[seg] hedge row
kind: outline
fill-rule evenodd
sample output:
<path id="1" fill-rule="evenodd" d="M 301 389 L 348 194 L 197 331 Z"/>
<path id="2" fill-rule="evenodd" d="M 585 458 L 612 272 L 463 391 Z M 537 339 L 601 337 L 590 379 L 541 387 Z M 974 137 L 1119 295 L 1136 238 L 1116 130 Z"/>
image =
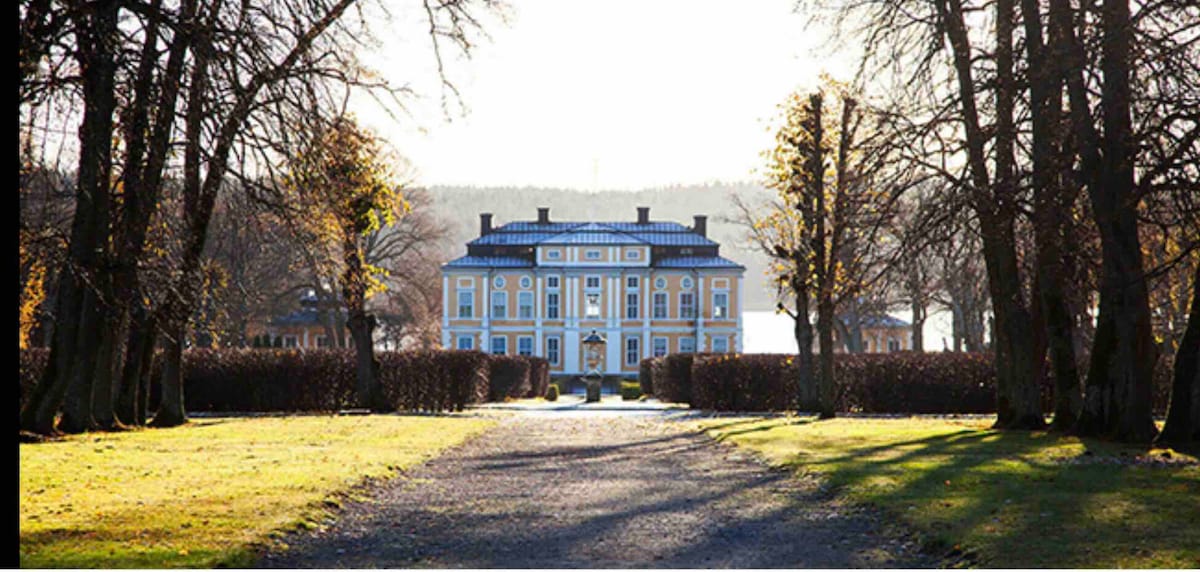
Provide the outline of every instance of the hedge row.
<path id="1" fill-rule="evenodd" d="M 839 411 L 874 413 L 949 414 L 954 413 L 993 413 L 995 409 L 995 375 L 991 354 L 898 352 L 887 354 L 839 354 L 835 356 L 836 405 Z M 673 354 L 665 357 L 644 359 L 639 370 L 643 390 L 665 401 L 686 402 L 697 408 L 727 411 L 781 411 L 795 407 L 798 372 L 794 354 Z M 1154 407 L 1159 415 L 1166 410 L 1170 381 L 1170 360 L 1160 360 L 1155 376 Z M 1052 380 L 1040 380 L 1045 409 L 1052 412 L 1053 398 Z"/>
<path id="2" fill-rule="evenodd" d="M 334 411 L 355 406 L 355 358 L 353 350 L 333 348 L 301 351 L 288 349 L 193 349 L 184 352 L 185 398 L 189 411 L 242 411 L 263 412 Z M 380 381 L 385 399 L 398 410 L 431 411 L 461 410 L 465 405 L 497 398 L 544 395 L 549 384 L 549 364 L 542 358 L 518 356 L 492 356 L 476 351 L 432 350 L 413 350 L 397 352 L 378 352 Z M 20 351 L 20 402 L 22 406 L 44 371 L 49 353 L 45 348 Z"/>

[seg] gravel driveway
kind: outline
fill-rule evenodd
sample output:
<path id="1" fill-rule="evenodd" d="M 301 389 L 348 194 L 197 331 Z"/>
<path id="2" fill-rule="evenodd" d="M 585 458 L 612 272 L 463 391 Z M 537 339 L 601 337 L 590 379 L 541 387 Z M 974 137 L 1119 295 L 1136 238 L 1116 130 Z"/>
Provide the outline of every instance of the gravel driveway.
<path id="1" fill-rule="evenodd" d="M 506 414 L 495 429 L 399 477 L 372 488 L 369 501 L 345 503 L 336 522 L 321 530 L 296 534 L 286 539 L 290 549 L 265 556 L 259 564 L 268 567 L 458 567 L 482 568 L 643 567 L 705 568 L 848 567 L 917 567 L 927 565 L 906 541 L 881 534 L 874 516 L 836 505 L 816 485 L 765 467 L 753 458 L 689 430 L 688 424 L 669 420 L 664 416 L 561 416 Z"/>

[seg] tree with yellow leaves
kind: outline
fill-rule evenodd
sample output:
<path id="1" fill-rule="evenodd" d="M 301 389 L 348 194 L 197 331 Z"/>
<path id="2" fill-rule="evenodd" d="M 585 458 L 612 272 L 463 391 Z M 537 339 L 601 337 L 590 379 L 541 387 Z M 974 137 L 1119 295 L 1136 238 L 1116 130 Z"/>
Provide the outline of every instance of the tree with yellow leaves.
<path id="1" fill-rule="evenodd" d="M 766 184 L 778 194 L 767 213 L 758 214 L 743 206 L 755 242 L 776 261 L 772 267 L 782 298 L 790 298 L 791 307 L 780 302 L 777 308 L 794 319 L 798 356 L 798 407 L 818 412 L 822 418 L 833 417 L 836 406 L 833 376 L 834 328 L 839 302 L 856 298 L 878 275 L 873 276 L 883 246 L 882 227 L 892 214 L 895 198 L 906 181 L 902 176 L 881 185 L 880 178 L 888 153 L 882 129 L 872 115 L 861 108 L 859 100 L 847 86 L 826 79 L 825 86 L 809 95 L 791 94 L 782 107 L 782 121 L 776 133 L 776 146 L 766 153 Z M 809 307 L 816 303 L 816 335 L 820 351 L 818 364 L 814 364 L 812 347 L 814 336 Z M 832 95 L 833 105 L 826 104 L 826 95 Z"/>
<path id="2" fill-rule="evenodd" d="M 380 141 L 373 134 L 357 125 L 351 116 L 341 116 L 324 123 L 305 139 L 300 150 L 291 160 L 283 187 L 305 207 L 302 218 L 306 232 L 315 237 L 328 262 L 338 269 L 347 317 L 347 324 L 356 351 L 357 395 L 359 406 L 379 410 L 386 409 L 378 378 L 378 362 L 374 356 L 373 335 L 378 321 L 366 308 L 367 299 L 386 288 L 381 278 L 385 271 L 368 263 L 365 254 L 365 240 L 370 234 L 393 224 L 410 209 Z"/>

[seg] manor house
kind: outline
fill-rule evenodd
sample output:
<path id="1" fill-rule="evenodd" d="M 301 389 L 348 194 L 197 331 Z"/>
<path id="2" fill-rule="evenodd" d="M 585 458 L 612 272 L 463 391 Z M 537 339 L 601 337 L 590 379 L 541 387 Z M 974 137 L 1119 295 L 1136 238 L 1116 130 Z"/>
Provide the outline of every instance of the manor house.
<path id="1" fill-rule="evenodd" d="M 481 350 L 491 353 L 542 356 L 550 362 L 552 375 L 576 375 L 584 373 L 585 362 L 580 340 L 594 330 L 608 341 L 602 368 L 607 375 L 636 376 L 641 358 L 679 352 L 739 352 L 743 344 L 741 315 L 744 267 L 719 255 L 720 245 L 707 237 L 706 216 L 696 216 L 692 226 L 650 219 L 649 208 L 639 207 L 636 220 L 608 222 L 551 222 L 549 208 L 539 208 L 537 220 L 511 222 L 493 228 L 491 214 L 480 214 L 480 236 L 467 243 L 467 254 L 443 265 L 442 344 L 448 348 Z"/>

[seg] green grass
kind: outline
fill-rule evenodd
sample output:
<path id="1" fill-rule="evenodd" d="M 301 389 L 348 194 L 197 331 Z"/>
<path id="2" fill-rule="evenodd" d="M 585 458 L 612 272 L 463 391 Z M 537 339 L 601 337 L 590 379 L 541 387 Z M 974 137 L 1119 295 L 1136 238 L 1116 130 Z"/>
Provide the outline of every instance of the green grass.
<path id="1" fill-rule="evenodd" d="M 354 417 L 315 416 L 203 419 L 178 428 L 73 436 L 62 441 L 20 445 L 20 566 L 25 567 L 182 567 L 245 566 L 252 563 L 257 550 L 282 530 L 312 527 L 348 491 L 368 477 L 388 476 L 429 458 L 492 425 L 490 421 L 456 416 L 412 417 L 386 415 Z"/>
<path id="2" fill-rule="evenodd" d="M 1059 567 L 1200 567 L 1200 470 L 1193 457 L 1176 451 L 1140 449 L 1037 432 L 999 432 L 987 430 L 988 422 L 920 419 L 839 419 L 817 422 L 807 418 L 719 419 L 702 423 L 712 437 L 752 449 L 773 463 L 822 480 L 847 501 L 878 507 L 890 518 L 916 531 L 926 549 L 936 555 L 965 555 L 964 564 L 1018 568 Z M 1187 464 L 1124 463 L 1138 456 L 1162 459 L 1164 453 Z"/>

